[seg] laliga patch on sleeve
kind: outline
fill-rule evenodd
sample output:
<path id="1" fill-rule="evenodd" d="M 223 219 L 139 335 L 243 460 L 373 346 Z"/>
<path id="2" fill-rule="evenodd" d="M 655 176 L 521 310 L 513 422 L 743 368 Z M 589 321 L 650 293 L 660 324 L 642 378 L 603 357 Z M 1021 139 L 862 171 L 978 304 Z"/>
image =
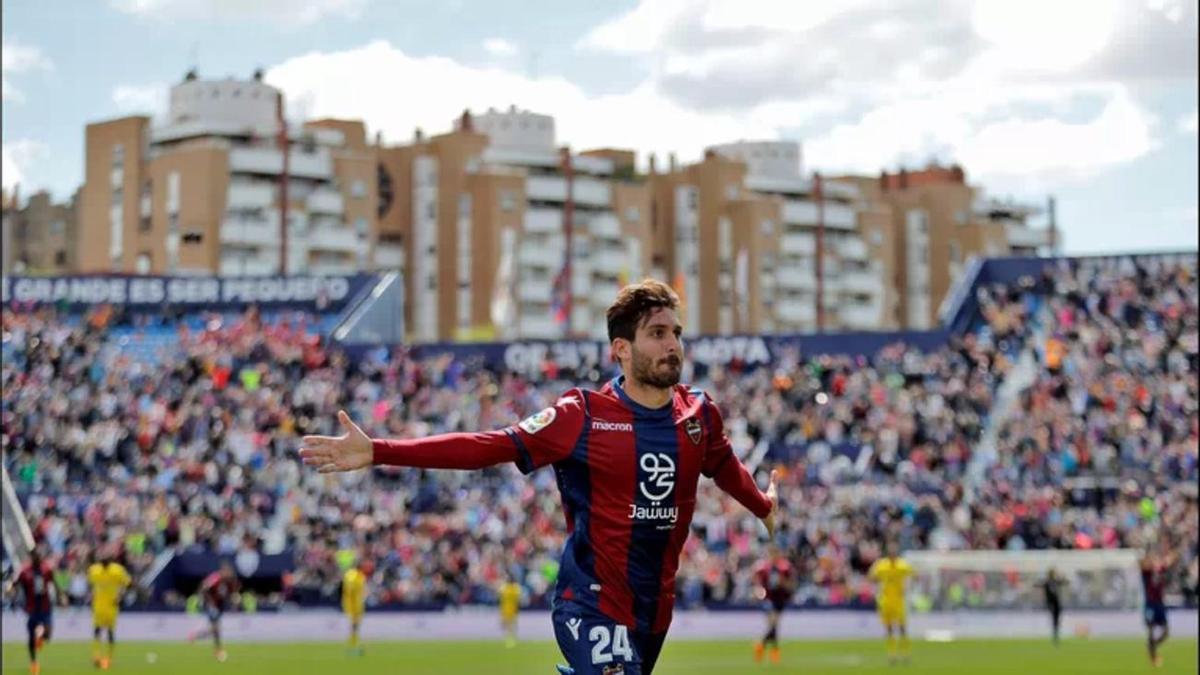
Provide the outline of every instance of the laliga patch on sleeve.
<path id="1" fill-rule="evenodd" d="M 518 426 L 529 434 L 534 434 L 543 429 L 552 423 L 556 417 L 556 411 L 554 407 L 549 407 L 521 421 Z"/>

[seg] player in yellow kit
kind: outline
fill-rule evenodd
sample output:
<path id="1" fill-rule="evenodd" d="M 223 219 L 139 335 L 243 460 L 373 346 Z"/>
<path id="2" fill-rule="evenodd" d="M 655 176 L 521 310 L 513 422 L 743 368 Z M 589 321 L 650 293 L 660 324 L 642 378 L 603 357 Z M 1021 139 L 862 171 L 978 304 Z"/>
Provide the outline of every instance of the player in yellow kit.
<path id="1" fill-rule="evenodd" d="M 342 608 L 349 620 L 351 629 L 348 647 L 351 654 L 360 656 L 364 654 L 364 650 L 360 642 L 359 632 L 362 618 L 365 610 L 366 588 L 366 582 L 373 570 L 372 564 L 368 561 L 364 561 L 347 570 L 343 576 L 342 585 Z"/>
<path id="2" fill-rule="evenodd" d="M 89 567 L 87 577 L 92 590 L 93 630 L 93 664 L 106 671 L 110 666 L 115 652 L 115 629 L 118 616 L 121 596 L 132 583 L 132 579 L 126 569 L 116 561 L 114 552 L 110 549 L 103 552 L 100 561 Z M 106 629 L 108 641 L 106 653 L 101 651 L 101 631 Z"/>
<path id="3" fill-rule="evenodd" d="M 517 620 L 520 602 L 521 592 L 520 586 L 510 577 L 500 588 L 499 597 L 501 625 L 505 635 L 506 647 L 511 648 L 517 645 Z"/>
<path id="4" fill-rule="evenodd" d="M 906 622 L 905 589 L 906 581 L 914 573 L 909 563 L 897 555 L 898 545 L 885 543 L 883 549 L 883 556 L 873 564 L 868 573 L 871 579 L 878 582 L 877 607 L 880 618 L 886 630 L 889 662 L 895 663 L 899 657 L 905 661 L 909 660 L 910 650 Z"/>

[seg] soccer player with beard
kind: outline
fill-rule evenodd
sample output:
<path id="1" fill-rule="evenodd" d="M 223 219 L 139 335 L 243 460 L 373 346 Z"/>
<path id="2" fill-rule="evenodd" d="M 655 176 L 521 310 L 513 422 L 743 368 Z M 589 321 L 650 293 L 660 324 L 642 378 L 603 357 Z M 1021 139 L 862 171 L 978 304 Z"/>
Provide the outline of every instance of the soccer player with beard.
<path id="1" fill-rule="evenodd" d="M 703 391 L 679 383 L 683 361 L 678 295 L 663 282 L 648 280 L 624 287 L 606 314 L 611 350 L 623 373 L 598 391 L 570 389 L 552 405 L 511 427 L 486 433 L 452 433 L 407 440 L 370 439 L 343 411 L 337 416 L 346 433 L 338 437 L 306 436 L 299 451 L 304 462 L 324 473 L 354 470 L 373 465 L 473 470 L 512 461 L 525 473 L 553 464 L 570 534 L 564 549 L 553 601 L 552 621 L 559 646 L 570 666 L 559 666 L 559 672 L 581 675 L 649 675 L 654 669 L 672 618 L 675 578 L 681 549 L 688 535 L 701 474 L 708 477 L 763 521 L 769 534 L 774 532 L 775 487 L 773 475 L 765 495 L 733 452 L 718 407 Z"/>

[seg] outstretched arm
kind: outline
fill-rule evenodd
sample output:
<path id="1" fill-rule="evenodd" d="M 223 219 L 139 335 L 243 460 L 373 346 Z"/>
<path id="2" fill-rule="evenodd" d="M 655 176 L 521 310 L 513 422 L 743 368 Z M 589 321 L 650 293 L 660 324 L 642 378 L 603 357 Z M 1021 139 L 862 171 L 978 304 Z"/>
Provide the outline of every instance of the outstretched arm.
<path id="1" fill-rule="evenodd" d="M 734 453 L 730 442 L 724 431 L 723 421 L 719 411 L 711 401 L 705 403 L 705 414 L 708 418 L 710 431 L 709 445 L 704 460 L 703 473 L 712 478 L 719 487 L 762 520 L 772 537 L 775 529 L 775 512 L 777 501 L 776 472 L 772 471 L 769 486 L 765 494 L 759 490 L 751 474 Z"/>
<path id="2" fill-rule="evenodd" d="M 518 454 L 517 445 L 507 430 L 479 433 L 449 433 L 418 439 L 370 439 L 345 411 L 339 411 L 338 419 L 346 433 L 340 436 L 307 436 L 303 438 L 300 455 L 305 464 L 316 467 L 320 473 L 326 473 L 355 470 L 374 465 L 392 465 L 422 468 L 453 469 L 478 469 L 502 463 L 516 461 Z"/>

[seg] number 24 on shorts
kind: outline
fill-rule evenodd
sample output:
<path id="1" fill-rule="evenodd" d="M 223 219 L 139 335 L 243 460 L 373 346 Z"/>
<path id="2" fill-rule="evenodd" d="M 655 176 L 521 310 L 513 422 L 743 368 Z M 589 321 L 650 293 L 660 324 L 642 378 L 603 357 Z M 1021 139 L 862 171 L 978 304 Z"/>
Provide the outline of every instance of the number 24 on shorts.
<path id="1" fill-rule="evenodd" d="M 633 655 L 626 626 L 618 624 L 613 627 L 611 633 L 608 626 L 600 625 L 593 626 L 588 633 L 588 640 L 593 643 L 591 654 L 593 664 L 603 664 L 612 662 L 616 656 L 625 661 L 633 661 Z"/>

